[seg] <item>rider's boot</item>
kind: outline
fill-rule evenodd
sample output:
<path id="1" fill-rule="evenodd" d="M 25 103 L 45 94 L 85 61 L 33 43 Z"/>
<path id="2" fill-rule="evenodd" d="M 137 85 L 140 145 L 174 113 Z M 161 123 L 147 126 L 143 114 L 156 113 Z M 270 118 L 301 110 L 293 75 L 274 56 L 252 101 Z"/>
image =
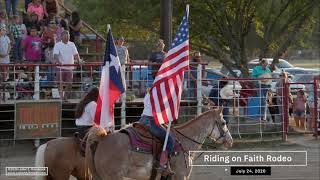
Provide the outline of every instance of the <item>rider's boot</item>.
<path id="1" fill-rule="evenodd" d="M 163 151 L 161 154 L 160 159 L 160 165 L 158 169 L 159 170 L 163 172 L 165 176 L 171 176 L 175 174 L 175 172 L 171 170 L 170 164 L 168 160 L 168 156 L 169 156 L 167 151 Z"/>

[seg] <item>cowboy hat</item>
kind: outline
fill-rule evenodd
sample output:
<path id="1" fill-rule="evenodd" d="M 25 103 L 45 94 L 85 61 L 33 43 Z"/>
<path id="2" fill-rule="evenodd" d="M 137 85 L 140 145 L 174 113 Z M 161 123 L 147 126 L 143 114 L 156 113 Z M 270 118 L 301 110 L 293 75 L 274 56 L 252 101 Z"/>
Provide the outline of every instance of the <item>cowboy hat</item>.
<path id="1" fill-rule="evenodd" d="M 220 90 L 220 95 L 222 99 L 232 99 L 234 97 L 238 97 L 239 95 L 234 93 L 233 90 L 233 85 L 229 85 L 229 84 L 225 86 Z"/>

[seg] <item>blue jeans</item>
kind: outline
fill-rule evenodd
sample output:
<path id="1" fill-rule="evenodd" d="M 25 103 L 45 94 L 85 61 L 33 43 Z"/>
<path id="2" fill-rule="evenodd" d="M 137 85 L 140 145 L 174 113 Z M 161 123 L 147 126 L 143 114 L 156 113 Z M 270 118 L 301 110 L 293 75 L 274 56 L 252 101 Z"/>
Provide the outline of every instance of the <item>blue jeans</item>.
<path id="1" fill-rule="evenodd" d="M 260 116 L 263 120 L 264 118 L 264 117 L 266 106 L 266 97 L 268 90 L 269 92 L 270 87 L 269 85 L 265 85 L 261 84 L 261 89 L 256 90 L 258 91 L 257 93 L 258 97 L 260 97 L 261 106 L 260 107 Z"/>
<path id="2" fill-rule="evenodd" d="M 150 128 L 150 132 L 155 136 L 159 138 L 164 142 L 165 141 L 166 131 L 165 129 L 160 126 L 156 125 L 154 121 L 153 117 L 147 116 L 142 115 L 139 121 L 140 123 L 145 125 Z M 168 140 L 167 144 L 166 149 L 170 155 L 171 152 L 172 154 L 174 150 L 175 139 L 169 134 Z"/>
<path id="3" fill-rule="evenodd" d="M 17 8 L 18 0 L 5 0 L 6 9 L 7 17 L 9 17 L 11 12 L 11 9 L 12 7 L 13 15 L 17 15 L 16 6 Z"/>
<path id="4" fill-rule="evenodd" d="M 30 0 L 25 0 L 25 10 L 27 11 L 29 3 L 30 3 Z"/>
<path id="5" fill-rule="evenodd" d="M 14 40 L 15 42 L 13 52 L 13 57 L 14 61 L 16 61 L 17 62 L 22 60 L 22 47 L 21 42 L 22 44 L 22 39 L 20 38 L 15 38 Z"/>

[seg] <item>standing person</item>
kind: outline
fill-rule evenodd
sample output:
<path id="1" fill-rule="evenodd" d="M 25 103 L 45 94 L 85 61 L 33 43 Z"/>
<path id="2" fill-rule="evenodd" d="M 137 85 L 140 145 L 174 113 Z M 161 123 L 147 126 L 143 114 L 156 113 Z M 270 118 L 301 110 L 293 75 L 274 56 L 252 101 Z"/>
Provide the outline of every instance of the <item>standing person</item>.
<path id="1" fill-rule="evenodd" d="M 293 110 L 294 118 L 296 125 L 296 127 L 301 129 L 305 130 L 306 111 L 306 105 L 307 99 L 303 90 L 299 90 L 297 93 L 297 97 L 294 99 L 293 104 Z"/>
<path id="2" fill-rule="evenodd" d="M 166 53 L 164 50 L 165 45 L 163 40 L 161 39 L 159 39 L 158 43 L 156 45 L 156 51 L 152 52 L 152 53 L 149 58 L 149 61 L 152 63 L 159 63 L 160 65 L 153 65 L 151 68 L 152 74 L 152 78 L 155 79 L 156 74 L 159 69 L 161 64 L 163 61 L 165 57 Z"/>
<path id="3" fill-rule="evenodd" d="M 13 15 L 17 15 L 17 10 L 18 0 L 5 0 L 5 4 L 6 8 L 7 17 L 10 17 L 11 10 L 12 8 Z"/>
<path id="4" fill-rule="evenodd" d="M 31 13 L 33 14 L 28 15 L 29 17 L 26 23 L 26 27 L 29 34 L 30 32 L 31 27 L 36 27 L 37 29 L 38 32 L 39 30 L 39 34 L 42 34 L 42 30 L 40 20 L 39 22 L 38 15 L 35 13 Z"/>
<path id="5" fill-rule="evenodd" d="M 260 84 L 258 86 L 259 90 L 258 88 L 257 93 L 260 98 L 260 120 L 262 121 L 266 121 L 265 113 L 266 107 L 266 98 L 268 90 L 272 87 L 271 86 L 272 81 L 269 79 L 262 79 Z M 260 65 L 254 68 L 252 72 L 252 77 L 255 78 L 271 78 L 271 71 L 268 65 L 268 63 L 264 58 L 262 61 L 261 59 Z"/>
<path id="6" fill-rule="evenodd" d="M 10 40 L 8 36 L 6 34 L 6 27 L 4 24 L 0 24 L 0 64 L 8 64 L 10 63 L 10 59 L 9 55 L 11 48 L 10 44 Z M 9 67 L 2 67 L 0 70 L 2 72 L 0 75 L 1 77 L 2 75 L 3 80 L 6 81 L 9 79 L 8 68 Z"/>
<path id="7" fill-rule="evenodd" d="M 59 8 L 57 0 L 44 0 L 43 3 L 45 17 L 48 17 L 50 13 L 51 14 L 55 16 L 58 16 L 59 11 L 58 7 Z"/>
<path id="8" fill-rule="evenodd" d="M 155 121 L 152 114 L 152 107 L 150 101 L 150 95 L 151 94 L 147 93 L 144 98 L 144 107 L 143 112 L 139 121 L 139 123 L 140 123 L 148 127 L 151 133 L 152 134 L 157 137 L 163 142 L 165 141 L 166 133 L 166 129 L 165 129 L 161 126 L 156 125 L 154 121 Z M 167 154 L 165 161 L 166 167 L 164 167 L 160 166 L 159 169 L 162 170 L 166 171 L 168 174 L 172 175 L 175 173 L 171 170 L 169 161 L 170 155 L 174 152 L 174 148 L 175 140 L 170 133 L 168 137 L 168 140 L 165 153 Z"/>
<path id="9" fill-rule="evenodd" d="M 55 44 L 53 51 L 54 57 L 54 61 L 58 64 L 74 64 L 74 60 L 76 60 L 80 63 L 80 57 L 76 47 L 74 43 L 69 41 L 70 39 L 70 35 L 68 31 L 64 31 L 62 34 L 62 41 Z M 65 101 L 68 97 L 72 87 L 73 77 L 73 71 L 74 67 L 72 66 L 60 66 L 62 67 L 57 67 L 58 69 L 57 76 L 57 80 L 60 84 L 59 89 L 62 94 L 62 97 Z"/>
<path id="10" fill-rule="evenodd" d="M 212 101 L 214 106 L 223 106 L 223 117 L 227 125 L 229 122 L 229 109 L 230 103 L 229 96 L 233 97 L 233 90 L 228 87 L 227 88 L 228 82 L 229 81 L 223 80 L 221 81 L 219 81 L 219 83 L 213 86 L 211 90 L 209 95 L 209 99 Z M 230 92 L 231 90 L 231 94 Z"/>
<path id="11" fill-rule="evenodd" d="M 69 24 L 70 32 L 70 41 L 74 42 L 76 45 L 80 45 L 81 44 L 80 37 L 80 31 L 82 27 L 82 22 L 81 20 L 78 12 L 74 11 L 75 12 L 72 12 L 71 16 L 71 20 Z"/>
<path id="12" fill-rule="evenodd" d="M 198 64 L 201 64 L 202 62 L 201 53 L 198 51 L 197 51 L 193 53 L 193 57 L 192 62 L 194 63 L 196 63 L 189 66 L 190 68 L 189 72 L 190 82 L 190 91 L 191 91 L 189 95 L 191 97 L 196 97 L 197 93 L 197 70 Z M 201 79 L 205 77 L 205 67 L 206 66 L 202 65 L 202 75 Z"/>
<path id="13" fill-rule="evenodd" d="M 77 127 L 77 131 L 80 135 L 80 138 L 83 139 L 83 138 L 90 128 L 94 125 L 94 121 L 97 103 L 98 95 L 99 97 L 99 92 L 98 88 L 95 87 L 91 89 L 87 94 L 79 103 L 76 108 L 75 115 L 75 119 L 76 117 L 75 123 Z"/>
<path id="14" fill-rule="evenodd" d="M 17 62 L 22 60 L 22 48 L 21 44 L 22 40 L 22 30 L 21 26 L 20 17 L 18 16 L 14 16 L 13 19 L 12 23 L 9 27 L 11 38 L 14 43 L 13 55 L 13 59 L 16 63 Z"/>
<path id="15" fill-rule="evenodd" d="M 32 27 L 30 31 L 30 35 L 23 41 L 23 47 L 25 55 L 25 57 L 28 63 L 35 64 L 39 63 L 41 62 L 42 44 L 42 40 L 38 35 L 37 29 L 36 27 Z M 28 72 L 30 72 L 32 71 L 32 67 L 29 66 L 28 68 Z M 31 73 L 28 74 L 29 78 L 32 78 Z"/>
<path id="16" fill-rule="evenodd" d="M 38 16 L 38 20 L 41 21 L 44 17 L 44 9 L 42 5 L 40 0 L 33 0 L 31 1 L 33 2 L 29 3 L 27 11 L 27 12 L 30 16 L 32 13 L 36 13 Z"/>
<path id="17" fill-rule="evenodd" d="M 56 42 L 56 33 L 57 29 L 56 22 L 54 21 L 50 21 L 49 25 L 44 31 L 42 35 L 43 42 L 44 48 L 47 48 L 49 46 L 54 46 L 54 45 Z"/>
<path id="18" fill-rule="evenodd" d="M 129 61 L 129 54 L 128 50 L 126 46 L 124 46 L 124 39 L 125 38 L 121 37 L 116 40 L 116 48 L 117 52 L 121 65 L 123 65 L 127 63 L 129 63 L 130 59 Z"/>
<path id="19" fill-rule="evenodd" d="M 5 14 L 6 13 L 0 12 L 0 24 L 8 25 L 7 24 L 7 18 Z"/>

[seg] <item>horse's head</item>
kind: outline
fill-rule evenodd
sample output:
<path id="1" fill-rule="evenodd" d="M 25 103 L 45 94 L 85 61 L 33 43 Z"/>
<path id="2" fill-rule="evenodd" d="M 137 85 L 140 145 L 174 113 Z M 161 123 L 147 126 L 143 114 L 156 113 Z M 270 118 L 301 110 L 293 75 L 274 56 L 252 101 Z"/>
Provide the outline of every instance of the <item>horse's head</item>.
<path id="1" fill-rule="evenodd" d="M 221 144 L 222 142 L 225 148 L 229 148 L 232 147 L 233 141 L 233 139 L 228 128 L 226 124 L 226 122 L 223 118 L 223 113 L 222 115 L 223 109 L 223 107 L 219 107 L 219 108 L 211 110 L 213 115 L 212 116 L 212 121 L 214 121 L 213 128 L 209 136 L 209 138 L 213 139 L 216 143 Z"/>

